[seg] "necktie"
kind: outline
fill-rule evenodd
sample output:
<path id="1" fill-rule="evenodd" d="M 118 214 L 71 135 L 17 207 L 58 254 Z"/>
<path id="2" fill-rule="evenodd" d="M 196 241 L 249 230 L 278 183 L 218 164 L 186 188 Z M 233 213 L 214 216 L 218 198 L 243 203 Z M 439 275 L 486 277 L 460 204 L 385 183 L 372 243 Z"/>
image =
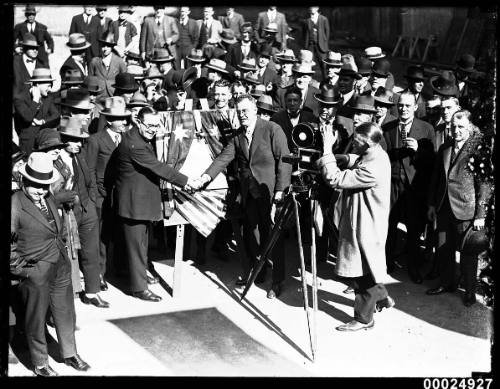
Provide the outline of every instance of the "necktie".
<path id="1" fill-rule="evenodd" d="M 50 214 L 48 209 L 45 204 L 43 200 L 41 200 L 38 204 L 39 208 L 44 216 L 48 219 L 46 220 L 50 220 Z"/>
<path id="2" fill-rule="evenodd" d="M 28 24 L 29 28 L 28 29 L 30 33 L 33 33 L 33 24 L 31 23 Z"/>
<path id="3" fill-rule="evenodd" d="M 120 143 L 121 139 L 121 135 L 119 134 L 115 134 L 115 144 L 117 147 Z"/>
<path id="4" fill-rule="evenodd" d="M 26 62 L 29 63 L 33 63 L 36 61 L 33 59 L 26 59 Z"/>
<path id="5" fill-rule="evenodd" d="M 400 134 L 403 145 L 404 145 L 405 142 L 407 137 L 406 126 L 406 124 L 401 123 L 400 128 Z"/>
<path id="6" fill-rule="evenodd" d="M 161 22 L 160 19 L 157 19 L 156 21 L 158 26 L 160 26 Z"/>
<path id="7" fill-rule="evenodd" d="M 74 179 L 74 186 L 77 192 L 78 192 L 78 178 L 79 174 L 78 167 L 78 163 L 75 154 L 72 154 L 72 163 Z"/>

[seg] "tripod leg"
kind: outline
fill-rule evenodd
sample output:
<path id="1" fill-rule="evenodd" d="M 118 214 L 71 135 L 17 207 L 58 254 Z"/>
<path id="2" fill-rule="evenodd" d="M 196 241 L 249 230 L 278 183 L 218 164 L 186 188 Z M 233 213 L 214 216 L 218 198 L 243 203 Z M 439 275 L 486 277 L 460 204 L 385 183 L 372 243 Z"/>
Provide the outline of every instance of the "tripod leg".
<path id="1" fill-rule="evenodd" d="M 313 217 L 314 219 L 315 209 L 319 205 L 317 200 L 310 200 L 311 214 L 312 215 L 311 222 L 311 234 L 312 238 L 311 243 L 311 261 L 312 283 L 312 292 L 313 314 L 313 320 L 312 324 L 313 334 L 312 349 L 313 359 L 316 352 L 317 338 L 316 324 L 317 322 L 318 300 L 317 292 L 318 288 L 317 281 L 317 273 L 316 250 L 316 235 L 315 231 Z"/>

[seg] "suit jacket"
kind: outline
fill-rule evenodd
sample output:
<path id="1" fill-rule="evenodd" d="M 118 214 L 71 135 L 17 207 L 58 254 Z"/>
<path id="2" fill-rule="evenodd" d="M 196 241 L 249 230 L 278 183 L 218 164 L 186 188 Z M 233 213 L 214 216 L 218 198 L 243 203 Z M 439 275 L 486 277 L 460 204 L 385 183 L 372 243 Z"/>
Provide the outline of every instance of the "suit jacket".
<path id="1" fill-rule="evenodd" d="M 66 71 L 75 69 L 81 72 L 81 69 L 71 55 L 65 60 L 65 61 L 62 65 L 59 72 L 61 79 L 66 72 Z M 87 76 L 88 74 L 88 69 L 86 65 L 85 60 L 83 66 L 84 69 L 87 73 L 82 75 L 84 76 L 83 77 Z"/>
<path id="2" fill-rule="evenodd" d="M 56 263 L 62 255 L 67 258 L 67 256 L 64 239 L 64 227 L 61 219 L 58 213 L 53 197 L 49 192 L 45 199 L 48 208 L 54 217 L 55 223 L 50 224 L 40 210 L 22 190 L 16 192 L 12 195 L 11 208 L 11 236 L 16 236 L 11 241 L 11 273 L 23 277 L 28 277 L 33 270 L 33 265 L 39 261 L 43 261 L 51 263 Z M 23 260 L 16 266 L 12 265 L 15 261 L 19 261 L 19 258 Z"/>
<path id="3" fill-rule="evenodd" d="M 243 59 L 243 55 L 241 47 L 242 46 L 240 40 L 234 44 L 230 46 L 225 59 L 226 63 L 237 69 L 237 65 L 239 65 Z M 248 57 L 253 58 L 257 61 L 258 54 L 258 48 L 254 41 L 250 43 L 250 49 Z"/>
<path id="4" fill-rule="evenodd" d="M 139 46 L 140 53 L 145 52 L 147 56 L 152 55 L 158 38 L 156 30 L 156 25 L 155 16 L 145 18 L 141 28 Z M 164 39 L 171 38 L 172 41 L 168 48 L 173 56 L 176 57 L 176 43 L 179 38 L 179 33 L 176 19 L 167 15 L 164 15 L 160 26 L 163 31 Z"/>
<path id="5" fill-rule="evenodd" d="M 490 189 L 487 183 L 471 173 L 468 167 L 469 158 L 476 152 L 476 148 L 480 144 L 482 135 L 476 134 L 470 136 L 454 159 L 451 158 L 452 149 L 454 146 L 454 141 L 450 139 L 442 145 L 439 149 L 436 160 L 436 166 L 431 177 L 431 181 L 429 188 L 428 204 L 435 207 L 438 212 L 440 210 L 447 196 L 453 215 L 459 220 L 468 220 L 485 217 L 487 200 L 491 193 Z"/>
<path id="6" fill-rule="evenodd" d="M 330 35 L 330 28 L 328 19 L 319 13 L 317 21 L 317 40 L 318 46 L 321 52 L 326 53 L 328 50 Z M 313 30 L 313 23 L 309 16 L 304 22 L 304 48 L 307 50 L 313 51 L 311 43 L 312 36 Z"/>
<path id="7" fill-rule="evenodd" d="M 278 124 L 282 129 L 286 135 L 288 147 L 291 152 L 294 152 L 297 148 L 292 139 L 292 134 L 293 126 L 290 120 L 288 113 L 286 109 L 282 109 L 273 114 L 270 120 Z M 301 110 L 299 116 L 299 123 L 306 122 L 317 122 L 318 119 L 312 112 L 308 111 Z"/>
<path id="8" fill-rule="evenodd" d="M 97 33 L 97 38 L 100 38 L 106 36 L 106 35 L 110 29 L 110 26 L 112 22 L 112 19 L 108 17 L 105 17 L 104 20 L 104 24 L 102 25 L 99 17 L 97 17 L 98 24 Z"/>
<path id="9" fill-rule="evenodd" d="M 92 58 L 99 56 L 100 52 L 99 44 L 98 39 L 102 37 L 98 35 L 101 30 L 99 18 L 98 16 L 92 16 L 89 24 L 85 23 L 84 18 L 82 13 L 77 15 L 73 16 L 70 26 L 69 34 L 76 33 L 82 33 L 86 39 L 91 45 L 87 54 L 87 62 L 90 62 Z"/>
<path id="10" fill-rule="evenodd" d="M 221 42 L 221 39 L 220 34 L 222 31 L 222 25 L 220 21 L 215 19 L 213 19 L 213 20 L 207 35 L 207 40 L 211 39 L 215 41 L 217 43 Z M 202 29 L 203 20 L 196 20 L 197 23 L 199 31 L 201 32 L 201 27 Z M 198 46 L 200 49 L 202 45 L 200 40 L 198 40 Z"/>
<path id="11" fill-rule="evenodd" d="M 123 134 L 121 142 L 116 150 L 116 166 L 114 166 L 116 176 L 114 197 L 117 205 L 117 212 L 119 216 L 135 220 L 156 221 L 162 219 L 161 204 L 160 178 L 182 187 L 186 185 L 188 178 L 181 173 L 157 159 L 153 146 L 140 135 L 137 126 L 132 129 Z"/>
<path id="12" fill-rule="evenodd" d="M 435 140 L 435 150 L 438 151 L 441 146 L 445 143 L 450 141 L 452 136 L 451 132 L 451 128 L 447 129 L 446 128 L 446 124 L 444 121 L 440 121 L 435 128 L 434 138 Z"/>
<path id="13" fill-rule="evenodd" d="M 414 117 L 411 128 L 407 136 L 418 140 L 418 148 L 416 152 L 406 147 L 402 147 L 401 138 L 399 132 L 399 121 L 393 121 L 382 127 L 384 136 L 387 146 L 387 150 L 391 163 L 391 177 L 394 183 L 401 180 L 400 170 L 402 165 L 408 181 L 412 188 L 418 192 L 426 192 L 433 167 L 434 157 L 434 131 L 431 125 Z"/>
<path id="14" fill-rule="evenodd" d="M 32 34 L 34 35 L 39 46 L 38 51 L 38 56 L 42 62 L 48 66 L 48 55 L 45 46 L 47 43 L 48 50 L 52 52 L 54 51 L 54 42 L 50 34 L 48 33 L 47 28 L 44 24 L 35 21 L 35 28 Z M 28 33 L 28 25 L 27 21 L 25 21 L 14 26 L 14 40 L 17 42 L 22 42 L 24 35 Z"/>
<path id="15" fill-rule="evenodd" d="M 248 194 L 255 198 L 262 197 L 264 201 L 271 202 L 274 192 L 283 190 L 290 185 L 292 165 L 282 162 L 281 157 L 289 153 L 286 136 L 280 126 L 275 123 L 257 118 L 250 149 L 243 128 L 239 129 L 237 136 L 231 138 L 228 143 L 210 166 L 204 172 L 214 179 L 221 172 L 236 158 L 241 192 L 244 203 Z"/>
<path id="16" fill-rule="evenodd" d="M 103 63 L 102 57 L 96 57 L 91 60 L 89 67 L 89 75 L 98 76 L 104 83 L 103 88 L 104 86 L 103 96 L 108 97 L 113 96 L 115 87 L 111 86 L 115 83 L 115 78 L 117 74 L 126 72 L 127 68 L 125 62 L 119 57 L 115 54 L 111 53 L 112 57 L 108 71 Z"/>
<path id="17" fill-rule="evenodd" d="M 276 41 L 281 44 L 281 49 L 286 48 L 286 36 L 288 33 L 288 27 L 285 15 L 280 12 L 276 12 L 275 22 L 277 25 L 278 31 L 276 35 Z M 263 40 L 265 35 L 264 28 L 267 27 L 270 21 L 266 10 L 258 14 L 257 22 L 255 28 L 256 37 L 260 40 Z"/>
<path id="18" fill-rule="evenodd" d="M 227 29 L 231 29 L 234 33 L 236 38 L 239 38 L 241 34 L 240 29 L 241 25 L 245 22 L 243 17 L 240 13 L 234 12 L 232 17 L 230 20 L 227 15 L 221 16 L 218 17 L 218 19 L 221 23 L 223 28 Z"/>
<path id="19" fill-rule="evenodd" d="M 258 79 L 260 84 L 262 84 L 267 85 L 270 81 L 273 85 L 273 89 L 276 89 L 278 81 L 278 77 L 276 72 L 273 68 L 268 65 L 264 71 L 263 76 L 259 75 Z"/>
<path id="20" fill-rule="evenodd" d="M 116 145 L 106 130 L 102 130 L 90 136 L 85 146 L 86 158 L 88 165 L 90 174 L 96 182 L 97 191 L 96 196 L 96 207 L 101 208 L 104 200 L 110 192 L 110 188 L 106 187 L 108 183 L 105 179 L 111 168 L 108 164 L 113 153 L 117 146 Z"/>
<path id="21" fill-rule="evenodd" d="M 23 59 L 23 55 L 15 55 L 13 59 L 13 92 L 14 94 L 23 90 L 28 90 L 29 86 L 25 83 L 31 78 L 25 65 Z M 48 66 L 42 60 L 37 57 L 35 65 L 35 68 L 43 68 Z"/>
<path id="22" fill-rule="evenodd" d="M 187 26 L 188 30 L 188 34 L 190 38 L 190 48 L 193 48 L 197 46 L 199 37 L 199 27 L 197 21 L 193 19 L 189 18 L 188 19 Z M 180 32 L 180 21 L 181 20 L 177 19 L 177 28 Z M 178 48 L 179 47 L 183 44 L 182 43 L 179 39 L 176 44 Z"/>
<path id="23" fill-rule="evenodd" d="M 318 89 L 310 85 L 309 85 L 305 100 L 303 105 L 303 109 L 308 109 L 313 112 L 314 115 L 317 116 L 319 115 L 319 106 L 318 102 L 314 97 L 314 93 L 319 93 Z M 285 100 L 285 94 L 286 88 L 280 88 L 277 92 L 277 102 L 281 109 L 286 109 Z"/>

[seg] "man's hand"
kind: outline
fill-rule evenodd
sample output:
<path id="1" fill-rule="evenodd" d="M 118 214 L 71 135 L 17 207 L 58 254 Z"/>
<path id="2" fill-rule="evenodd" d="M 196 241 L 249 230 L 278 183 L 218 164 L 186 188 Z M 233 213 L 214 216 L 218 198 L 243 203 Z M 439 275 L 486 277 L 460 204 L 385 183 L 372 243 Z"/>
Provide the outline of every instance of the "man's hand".
<path id="1" fill-rule="evenodd" d="M 143 61 L 145 61 L 146 57 L 146 52 L 143 52 L 140 54 Z"/>
<path id="2" fill-rule="evenodd" d="M 75 191 L 62 191 L 57 194 L 57 199 L 62 203 L 70 203 L 75 201 L 77 194 Z"/>
<path id="3" fill-rule="evenodd" d="M 332 153 L 332 149 L 336 142 L 338 138 L 338 132 L 333 130 L 333 126 L 332 124 L 329 124 L 325 125 L 320 125 L 320 130 L 323 140 L 323 155 L 331 154 Z"/>
<path id="4" fill-rule="evenodd" d="M 479 219 L 474 219 L 473 224 L 473 230 L 480 230 L 484 229 L 485 225 L 485 218 L 477 218 Z"/>
<path id="5" fill-rule="evenodd" d="M 270 216 L 272 223 L 275 224 L 275 219 L 276 213 L 278 206 L 277 204 L 273 202 L 271 209 Z"/>
<path id="6" fill-rule="evenodd" d="M 418 148 L 418 143 L 416 139 L 409 137 L 407 137 L 406 140 L 406 147 L 410 148 L 411 149 L 416 152 Z"/>
<path id="7" fill-rule="evenodd" d="M 239 78 L 238 79 L 242 77 L 242 75 L 240 71 L 239 70 L 235 70 L 233 74 L 234 74 L 235 78 Z"/>
<path id="8" fill-rule="evenodd" d="M 43 119 L 38 119 L 34 118 L 32 122 L 32 126 L 40 126 L 44 124 L 45 122 L 45 120 Z"/>
<path id="9" fill-rule="evenodd" d="M 429 206 L 427 212 L 427 217 L 429 221 L 434 222 L 436 218 L 436 210 L 434 206 Z"/>
<path id="10" fill-rule="evenodd" d="M 283 200 L 283 191 L 276 191 L 274 195 L 273 202 L 274 203 L 281 203 Z"/>
<path id="11" fill-rule="evenodd" d="M 197 190 L 201 187 L 201 182 L 199 178 L 195 178 L 189 177 L 187 182 L 183 189 L 188 192 L 193 192 Z"/>

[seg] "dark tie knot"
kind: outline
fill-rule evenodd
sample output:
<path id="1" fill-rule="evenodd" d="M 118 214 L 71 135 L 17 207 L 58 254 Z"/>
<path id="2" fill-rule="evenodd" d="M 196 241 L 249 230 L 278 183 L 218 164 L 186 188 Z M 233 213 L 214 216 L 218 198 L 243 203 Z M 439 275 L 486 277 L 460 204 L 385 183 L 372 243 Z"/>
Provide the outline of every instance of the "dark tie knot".
<path id="1" fill-rule="evenodd" d="M 29 63 L 33 63 L 36 61 L 33 59 L 27 59 L 26 62 Z"/>

